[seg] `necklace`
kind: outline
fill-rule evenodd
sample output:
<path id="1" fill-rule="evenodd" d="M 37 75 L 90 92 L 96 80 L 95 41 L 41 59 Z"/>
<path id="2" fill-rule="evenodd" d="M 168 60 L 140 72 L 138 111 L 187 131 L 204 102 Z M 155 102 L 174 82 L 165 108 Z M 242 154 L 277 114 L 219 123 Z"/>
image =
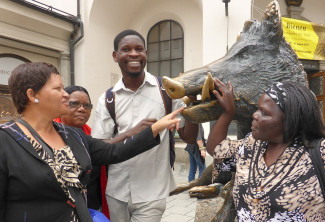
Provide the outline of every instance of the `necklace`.
<path id="1" fill-rule="evenodd" d="M 277 162 L 280 157 L 277 160 L 274 165 L 273 170 L 269 173 L 263 176 L 260 173 L 258 167 L 259 156 L 260 156 L 262 148 L 266 146 L 268 142 L 262 142 L 261 140 L 255 159 L 254 158 L 255 151 L 257 146 L 257 141 L 255 141 L 253 147 L 252 155 L 250 165 L 248 179 L 248 187 L 249 195 L 253 198 L 252 201 L 256 203 L 261 199 L 262 199 L 276 188 L 277 188 L 280 183 L 285 179 L 295 166 L 297 164 L 304 152 L 302 152 L 296 157 L 295 161 L 290 167 L 281 180 L 279 180 L 267 193 L 264 189 L 267 185 L 282 173 L 283 170 L 279 170 L 279 171 L 275 173 L 273 177 L 267 181 L 262 185 L 262 181 L 261 180 L 259 184 L 256 180 L 256 172 L 260 177 L 265 178 L 269 176 L 274 173 L 276 166 Z M 286 163 L 284 164 L 283 165 L 282 169 L 285 169 L 290 163 L 292 159 L 298 151 L 298 148 L 296 148 Z M 253 192 L 254 190 L 254 186 L 255 188 L 255 192 Z M 255 195 L 252 194 L 255 193 Z"/>
<path id="2" fill-rule="evenodd" d="M 269 175 L 273 174 L 274 171 L 279 160 L 283 153 L 284 153 L 285 149 L 282 152 L 275 162 L 276 163 L 270 164 L 273 165 L 273 168 L 271 172 L 267 171 L 266 172 L 263 177 L 258 169 L 259 169 L 258 165 L 260 156 L 262 149 L 265 149 L 265 153 L 266 151 L 266 147 L 268 146 L 268 142 L 263 141 L 263 142 L 260 143 L 260 146 L 258 152 L 257 157 L 254 161 L 254 163 L 256 166 L 257 172 L 259 176 L 259 177 L 264 178 L 268 177 Z M 287 147 L 286 143 L 285 145 L 282 145 L 281 148 Z M 290 162 L 292 158 L 288 160 Z M 295 154 L 294 152 L 293 154 Z"/>

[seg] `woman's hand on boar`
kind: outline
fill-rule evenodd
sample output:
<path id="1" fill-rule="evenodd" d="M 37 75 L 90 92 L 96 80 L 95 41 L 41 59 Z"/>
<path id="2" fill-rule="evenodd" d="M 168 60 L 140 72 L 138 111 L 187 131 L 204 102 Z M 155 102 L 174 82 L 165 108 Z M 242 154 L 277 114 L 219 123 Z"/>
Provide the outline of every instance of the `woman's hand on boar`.
<path id="1" fill-rule="evenodd" d="M 213 93 L 216 97 L 217 98 L 220 105 L 224 110 L 224 112 L 229 114 L 233 115 L 235 111 L 234 98 L 233 92 L 233 88 L 230 82 L 230 80 L 227 85 L 226 85 L 217 78 L 214 81 L 215 86 L 219 89 L 217 90 L 213 90 Z"/>

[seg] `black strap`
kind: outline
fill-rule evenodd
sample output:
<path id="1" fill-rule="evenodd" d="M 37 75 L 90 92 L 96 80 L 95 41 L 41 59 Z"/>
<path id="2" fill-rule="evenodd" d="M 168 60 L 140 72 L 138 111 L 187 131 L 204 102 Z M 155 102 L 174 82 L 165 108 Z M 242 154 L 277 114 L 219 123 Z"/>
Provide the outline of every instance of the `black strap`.
<path id="1" fill-rule="evenodd" d="M 319 138 L 321 139 L 316 139 L 310 142 L 311 143 L 311 147 L 307 149 L 309 153 L 313 164 L 316 171 L 317 176 L 321 187 L 324 199 L 325 199 L 325 175 L 324 162 L 321 156 L 320 148 L 320 144 L 323 138 Z"/>
<path id="2" fill-rule="evenodd" d="M 75 204 L 78 215 L 79 218 L 81 222 L 93 222 L 93 220 L 86 205 L 85 200 L 82 196 L 79 189 L 74 187 L 68 186 L 68 189 L 71 195 L 74 199 L 75 200 Z"/>
<path id="3" fill-rule="evenodd" d="M 17 119 L 17 122 L 21 123 L 23 125 L 27 128 L 37 141 L 44 149 L 51 158 L 54 159 L 54 155 L 52 150 L 50 148 L 41 137 L 27 122 L 20 118 L 21 119 Z"/>
<path id="4" fill-rule="evenodd" d="M 162 82 L 162 78 L 160 77 L 156 77 L 158 81 L 159 85 L 159 89 L 162 95 L 162 98 L 165 106 L 166 112 L 166 114 L 168 114 L 172 112 L 172 100 L 168 95 L 166 91 L 163 87 Z"/>
<path id="5" fill-rule="evenodd" d="M 79 189 L 74 187 L 68 186 L 67 187 L 72 197 L 74 198 L 75 202 L 75 207 L 77 211 L 78 215 L 79 218 L 81 222 L 93 222 L 92 218 L 86 205 L 85 200 L 82 196 Z M 41 137 L 27 122 L 22 119 L 18 119 L 17 122 L 21 123 L 23 125 L 27 128 L 37 141 L 48 154 L 53 160 L 54 158 L 54 154 L 50 147 Z M 70 203 L 69 205 L 73 208 L 74 208 Z"/>
<path id="6" fill-rule="evenodd" d="M 162 78 L 160 77 L 156 77 L 156 78 L 158 82 L 159 88 L 164 104 L 165 109 L 166 111 L 166 115 L 172 112 L 172 100 L 168 95 L 166 91 L 163 87 L 162 82 Z M 175 146 L 174 132 L 169 130 L 169 136 L 170 154 L 170 165 L 172 169 L 174 167 L 175 159 L 176 159 Z"/>
<path id="7" fill-rule="evenodd" d="M 115 136 L 118 132 L 118 125 L 116 121 L 115 106 L 115 92 L 112 91 L 113 87 L 112 87 L 106 91 L 106 96 L 105 101 L 106 107 L 111 117 L 114 122 L 114 134 Z"/>

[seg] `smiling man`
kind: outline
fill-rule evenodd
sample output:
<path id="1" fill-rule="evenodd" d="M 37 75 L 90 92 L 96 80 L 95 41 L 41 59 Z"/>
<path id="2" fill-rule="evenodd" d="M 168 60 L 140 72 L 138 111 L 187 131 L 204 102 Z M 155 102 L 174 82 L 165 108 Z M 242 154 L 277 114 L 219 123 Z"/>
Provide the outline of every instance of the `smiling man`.
<path id="1" fill-rule="evenodd" d="M 117 35 L 114 40 L 113 60 L 118 63 L 122 74 L 122 77 L 111 90 L 114 95 L 113 99 L 115 111 L 114 113 L 117 127 L 117 134 L 114 136 L 114 131 L 115 123 L 105 104 L 113 101 L 110 99 L 106 100 L 106 93 L 103 93 L 100 98 L 96 109 L 92 131 L 92 136 L 100 139 L 107 140 L 111 143 L 115 143 L 130 137 L 162 117 L 166 114 L 164 103 L 159 87 L 157 78 L 144 70 L 147 59 L 147 52 L 145 48 L 145 41 L 142 35 L 133 30 L 125 30 Z M 161 144 L 153 149 L 122 163 L 110 165 L 108 173 L 108 182 L 106 191 L 106 195 L 109 208 L 111 221 L 116 222 L 140 221 L 143 222 L 160 222 L 166 207 L 166 199 L 171 191 L 175 189 L 175 183 L 170 164 L 169 134 L 166 130 L 160 133 Z M 194 143 L 198 132 L 198 125 L 186 121 L 180 116 L 181 120 L 178 131 L 181 138 L 188 143 Z M 172 110 L 185 106 L 181 100 L 172 100 Z"/>

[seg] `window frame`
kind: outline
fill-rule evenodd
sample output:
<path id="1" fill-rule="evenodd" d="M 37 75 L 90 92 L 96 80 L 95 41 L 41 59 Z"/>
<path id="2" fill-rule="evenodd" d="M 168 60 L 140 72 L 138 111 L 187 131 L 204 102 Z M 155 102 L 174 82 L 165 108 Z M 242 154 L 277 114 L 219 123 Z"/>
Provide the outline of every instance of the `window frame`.
<path id="1" fill-rule="evenodd" d="M 179 75 L 179 73 L 172 76 L 172 69 L 173 69 L 172 65 L 173 61 L 181 60 L 181 69 L 180 73 L 184 72 L 184 32 L 183 28 L 177 21 L 173 20 L 162 20 L 157 23 L 151 27 L 148 33 L 147 38 L 147 48 L 148 52 L 147 67 L 148 72 L 150 72 L 149 67 L 151 63 L 158 63 L 158 73 L 153 72 L 150 74 L 157 76 L 162 76 L 175 77 Z M 180 40 L 182 41 L 181 46 L 182 44 L 182 48 L 181 57 L 177 58 L 172 58 L 172 41 L 176 41 L 174 40 Z M 169 22 L 169 39 L 165 40 L 161 40 L 160 37 L 161 32 L 160 28 L 161 24 L 165 23 Z M 154 44 L 157 43 L 158 45 L 158 58 L 155 60 L 149 60 L 149 46 L 150 44 Z M 169 42 L 169 58 L 167 59 L 162 59 L 161 56 L 161 43 L 163 43 L 164 42 Z M 172 38 L 172 25 L 173 23 L 177 25 L 181 31 L 181 35 L 183 35 L 179 38 Z M 151 32 L 158 27 L 158 41 L 149 41 Z M 161 64 L 164 62 L 169 62 L 169 73 L 160 73 L 161 71 Z"/>

